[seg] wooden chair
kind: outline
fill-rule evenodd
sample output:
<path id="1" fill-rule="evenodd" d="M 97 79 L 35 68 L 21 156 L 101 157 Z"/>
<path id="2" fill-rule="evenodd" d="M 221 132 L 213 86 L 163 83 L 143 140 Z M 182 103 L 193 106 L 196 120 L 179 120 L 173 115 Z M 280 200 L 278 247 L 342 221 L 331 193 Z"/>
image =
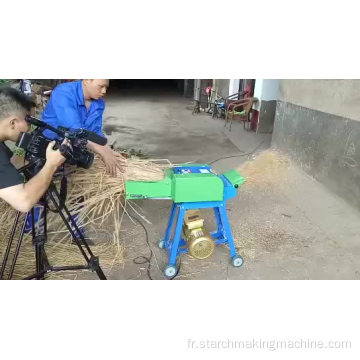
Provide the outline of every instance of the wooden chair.
<path id="1" fill-rule="evenodd" d="M 226 119 L 225 126 L 226 128 L 228 122 L 230 122 L 229 132 L 230 130 L 231 132 L 232 121 L 237 120 L 243 121 L 244 123 L 244 128 L 246 128 L 246 124 L 250 124 L 251 120 L 251 112 L 254 102 L 258 100 L 255 98 L 250 97 L 250 98 L 239 100 L 231 103 L 227 106 L 226 113 Z"/>
<path id="2" fill-rule="evenodd" d="M 245 91 L 241 91 L 228 96 L 225 98 L 226 108 L 227 109 L 230 105 L 230 109 L 232 109 L 232 105 L 237 102 L 241 100 L 245 99 L 246 95 L 247 97 L 247 92 Z"/>

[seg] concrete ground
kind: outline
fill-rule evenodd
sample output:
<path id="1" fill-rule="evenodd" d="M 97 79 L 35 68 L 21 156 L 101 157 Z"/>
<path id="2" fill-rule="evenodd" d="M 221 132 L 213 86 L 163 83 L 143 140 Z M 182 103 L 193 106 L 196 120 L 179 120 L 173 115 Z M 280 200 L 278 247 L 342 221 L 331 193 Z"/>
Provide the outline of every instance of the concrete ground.
<path id="1" fill-rule="evenodd" d="M 360 214 L 300 170 L 292 167 L 291 172 L 292 183 L 281 182 L 272 189 L 254 189 L 240 188 L 237 197 L 229 201 L 228 212 L 239 254 L 243 255 L 245 262 L 241 268 L 231 267 L 228 246 L 218 246 L 210 259 L 196 260 L 187 255 L 182 255 L 178 279 L 360 279 L 360 241 Z M 159 91 L 153 94 L 133 90 L 109 95 L 104 116 L 105 131 L 116 147 L 140 150 L 154 158 L 166 158 L 175 163 L 191 161 L 207 163 L 223 157 L 230 157 L 214 162 L 213 168 L 220 172 L 237 167 L 252 156 L 246 154 L 255 150 L 257 154 L 270 147 L 271 135 L 245 131 L 240 123 L 234 123 L 231 134 L 224 126 L 224 120 L 214 119 L 206 114 L 191 115 L 191 100 L 185 99 L 175 93 Z M 168 200 L 145 200 L 137 202 L 150 224 L 145 224 L 149 237 L 149 242 L 154 254 L 151 265 L 151 278 L 164 279 L 162 272 L 167 263 L 166 251 L 158 249 L 157 242 L 164 235 L 171 204 Z M 147 264 L 135 264 L 134 259 L 139 256 L 149 256 L 150 252 L 146 243 L 144 229 L 126 218 L 123 224 L 126 261 L 123 269 L 113 269 L 109 279 L 147 279 Z M 211 231 L 214 227 L 214 220 L 210 211 L 204 211 L 206 224 Z"/>

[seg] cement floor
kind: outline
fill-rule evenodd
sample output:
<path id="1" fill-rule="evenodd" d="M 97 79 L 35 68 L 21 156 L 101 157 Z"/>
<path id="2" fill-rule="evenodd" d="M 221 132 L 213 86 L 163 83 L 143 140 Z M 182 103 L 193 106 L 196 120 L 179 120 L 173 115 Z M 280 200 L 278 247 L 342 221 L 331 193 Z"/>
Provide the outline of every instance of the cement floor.
<path id="1" fill-rule="evenodd" d="M 269 191 L 244 191 L 240 189 L 237 198 L 229 201 L 229 216 L 239 254 L 243 255 L 245 263 L 241 268 L 231 267 L 228 246 L 218 246 L 210 259 L 199 261 L 187 255 L 181 255 L 181 266 L 178 279 L 360 279 L 360 241 L 360 214 L 300 170 L 295 168 L 291 170 L 297 185 L 279 186 Z M 225 129 L 223 120 L 213 119 L 207 114 L 191 115 L 191 101 L 171 93 L 148 94 L 134 91 L 107 96 L 104 118 L 105 130 L 116 147 L 139 149 L 155 158 L 167 158 L 175 163 L 191 161 L 207 163 L 222 157 L 231 157 L 214 163 L 213 168 L 221 172 L 238 166 L 250 156 L 232 157 L 254 150 L 258 153 L 270 147 L 271 134 L 257 134 L 243 130 L 242 124 L 234 123 L 232 133 Z M 157 241 L 163 236 L 172 202 L 164 200 L 138 201 L 151 225 L 145 224 L 148 231 L 150 244 L 154 255 L 151 267 L 152 279 L 164 279 L 162 272 L 167 263 L 166 252 L 157 248 Z M 126 262 L 123 269 L 113 269 L 109 279 L 147 279 L 146 265 L 137 265 L 132 260 L 139 255 L 149 256 L 149 249 L 145 241 L 144 230 L 126 219 L 123 226 L 126 251 Z M 214 220 L 210 212 L 205 211 L 205 219 L 209 228 L 214 227 Z"/>

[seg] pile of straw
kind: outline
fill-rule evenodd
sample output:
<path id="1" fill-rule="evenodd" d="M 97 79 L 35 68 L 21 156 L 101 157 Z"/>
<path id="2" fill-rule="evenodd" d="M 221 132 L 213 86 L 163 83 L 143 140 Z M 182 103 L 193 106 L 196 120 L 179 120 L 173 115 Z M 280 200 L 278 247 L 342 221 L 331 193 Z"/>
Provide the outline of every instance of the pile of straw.
<path id="1" fill-rule="evenodd" d="M 293 173 L 290 171 L 292 167 L 291 161 L 286 155 L 275 149 L 269 149 L 261 153 L 243 164 L 237 169 L 244 177 L 246 181 L 242 186 L 239 192 L 239 201 L 245 200 L 249 204 L 246 213 L 241 221 L 234 223 L 232 228 L 234 237 L 235 244 L 239 249 L 239 253 L 247 259 L 253 259 L 260 256 L 261 254 L 274 252 L 284 244 L 293 242 L 294 234 L 284 228 L 283 216 L 277 217 L 271 217 L 271 221 L 266 221 L 267 217 L 264 212 L 251 205 L 255 202 L 266 206 L 267 202 L 263 203 L 263 199 L 272 199 L 276 196 L 281 195 L 283 187 L 287 185 L 293 186 L 294 182 Z"/>
<path id="2" fill-rule="evenodd" d="M 252 160 L 244 163 L 237 169 L 244 177 L 246 181 L 242 187 L 247 188 L 259 188 L 272 187 L 276 185 L 280 185 L 286 180 L 288 175 L 287 172 L 290 166 L 290 160 L 285 155 L 278 151 L 273 149 L 271 149 L 263 152 Z"/>
<path id="3" fill-rule="evenodd" d="M 136 158 L 125 159 L 124 172 L 119 171 L 115 177 L 107 174 L 103 162 L 96 158 L 92 167 L 88 170 L 78 168 L 73 172 L 69 178 L 69 186 L 70 190 L 68 194 L 67 202 L 72 212 L 78 214 L 80 223 L 85 227 L 90 226 L 95 232 L 96 229 L 107 228 L 110 224 L 113 244 L 119 245 L 121 224 L 124 214 L 128 214 L 126 208 L 130 208 L 137 216 L 143 217 L 131 202 L 125 200 L 125 183 L 127 180 L 138 181 L 159 181 L 164 179 L 164 170 L 172 165 L 166 160 L 147 160 Z"/>
<path id="4" fill-rule="evenodd" d="M 124 245 L 120 235 L 122 221 L 125 214 L 129 215 L 128 209 L 145 220 L 140 209 L 136 204 L 125 200 L 125 184 L 126 180 L 143 181 L 158 181 L 164 179 L 164 170 L 172 165 L 166 160 L 146 160 L 133 157 L 125 160 L 124 172 L 119 172 L 115 177 L 107 174 L 103 163 L 99 158 L 95 158 L 93 166 L 87 170 L 79 168 L 71 168 L 68 178 L 68 191 L 67 204 L 72 214 L 78 214 L 78 221 L 85 230 L 86 236 L 91 238 L 95 245 L 90 247 L 94 254 L 100 258 L 100 263 L 105 273 L 109 273 L 114 266 L 118 267 L 124 265 Z M 61 219 L 57 214 L 51 213 L 48 219 L 49 239 L 46 248 L 51 265 L 65 265 L 84 264 L 84 260 L 76 245 L 72 244 L 72 239 Z M 15 271 L 15 278 L 21 278 L 32 273 L 34 269 L 33 250 L 31 242 L 31 236 L 26 235 L 24 239 L 18 262 Z M 15 215 L 15 211 L 7 204 L 0 200 L 0 255 L 2 259 Z M 51 277 L 62 278 L 64 274 L 60 273 Z"/>

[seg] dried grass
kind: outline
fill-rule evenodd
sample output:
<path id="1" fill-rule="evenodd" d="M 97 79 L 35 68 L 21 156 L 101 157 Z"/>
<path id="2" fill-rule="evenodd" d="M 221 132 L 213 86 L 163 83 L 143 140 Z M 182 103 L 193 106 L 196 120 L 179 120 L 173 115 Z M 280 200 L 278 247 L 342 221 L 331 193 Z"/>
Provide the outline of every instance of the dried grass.
<path id="1" fill-rule="evenodd" d="M 287 179 L 287 171 L 291 164 L 289 159 L 279 151 L 272 149 L 263 152 L 250 161 L 248 161 L 241 165 L 237 170 L 245 177 L 246 181 L 242 187 L 247 188 L 263 188 L 280 184 Z"/>
<path id="2" fill-rule="evenodd" d="M 265 197 L 274 196 L 274 192 L 281 194 L 282 186 L 294 184 L 293 173 L 289 170 L 293 167 L 289 158 L 279 151 L 274 149 L 269 149 L 261 153 L 243 164 L 237 169 L 244 177 L 246 181 L 242 186 L 239 193 L 239 201 L 241 201 L 241 193 L 246 192 L 248 198 L 258 201 Z M 265 221 L 261 211 L 256 211 L 249 214 L 249 218 L 233 225 L 233 232 L 235 244 L 239 249 L 239 253 L 248 259 L 254 259 L 262 254 L 275 252 L 286 243 L 292 242 L 295 235 L 285 230 L 279 219 L 274 223 Z"/>
<path id="3" fill-rule="evenodd" d="M 85 261 L 78 248 L 76 245 L 69 243 L 57 243 L 50 237 L 48 242 L 45 246 L 47 256 L 51 265 L 56 266 L 82 265 L 86 265 Z M 99 257 L 101 266 L 105 274 L 109 274 L 113 268 L 121 268 L 123 265 L 124 251 L 123 247 L 117 247 L 111 244 L 103 244 L 99 245 L 91 246 L 91 249 L 94 254 Z M 24 237 L 17 262 L 14 271 L 13 279 L 20 279 L 35 272 L 35 264 L 34 249 L 32 245 L 32 241 L 31 237 L 28 233 Z M 76 278 L 78 276 L 78 272 L 74 271 L 69 271 L 65 272 L 53 273 L 46 277 L 48 278 L 53 279 Z M 0 255 L 2 260 L 7 241 L 2 241 L 0 244 Z M 5 273 L 6 278 L 12 258 L 10 256 L 7 269 Z M 14 241 L 11 253 L 13 255 L 17 241 Z M 19 230 L 16 234 L 19 235 Z"/>
<path id="4" fill-rule="evenodd" d="M 172 165 L 168 160 L 148 160 L 136 158 L 130 158 L 125 160 L 125 173 L 119 173 L 114 177 L 107 174 L 104 165 L 100 159 L 96 158 L 93 165 L 89 170 L 77 168 L 70 169 L 72 173 L 68 176 L 68 193 L 67 204 L 73 214 L 78 213 L 79 222 L 85 228 L 86 235 L 96 244 L 90 247 L 94 254 L 100 258 L 100 263 L 105 273 L 110 272 L 113 267 L 118 267 L 124 265 L 124 245 L 121 236 L 121 228 L 124 215 L 129 215 L 127 209 L 131 210 L 146 221 L 137 205 L 125 200 L 125 184 L 126 180 L 143 181 L 158 181 L 164 179 L 164 170 Z M 72 239 L 58 214 L 51 213 L 48 218 L 49 240 L 46 249 L 51 265 L 65 265 L 84 264 L 84 260 L 77 246 L 71 243 Z M 31 242 L 31 236 L 25 235 L 19 258 L 15 271 L 14 278 L 21 278 L 34 272 L 33 248 Z M 0 255 L 2 260 L 3 254 L 15 215 L 15 211 L 7 204 L 0 200 Z M 63 278 L 63 273 L 50 275 L 50 278 Z M 84 200 L 79 202 L 79 198 Z"/>
<path id="5" fill-rule="evenodd" d="M 74 173 L 70 176 L 69 190 L 67 202 L 73 213 L 79 214 L 79 222 L 84 226 L 90 226 L 94 231 L 108 225 L 113 226 L 112 233 L 112 243 L 119 246 L 121 225 L 124 214 L 128 214 L 126 209 L 129 208 L 139 216 L 144 218 L 135 205 L 130 202 L 125 200 L 124 196 L 125 192 L 125 183 L 127 180 L 138 181 L 159 181 L 164 179 L 164 170 L 172 165 L 166 160 L 147 160 L 136 158 L 131 158 L 126 160 L 124 173 L 119 172 L 116 177 L 106 174 L 105 168 L 102 162 L 96 157 L 94 164 L 89 170 L 81 169 L 76 169 Z M 79 202 L 80 197 L 83 201 Z"/>
<path id="6" fill-rule="evenodd" d="M 294 239 L 294 234 L 290 233 L 277 224 L 271 224 L 264 222 L 257 223 L 251 222 L 243 222 L 232 227 L 235 246 L 239 249 L 239 253 L 246 259 L 253 259 L 265 253 L 272 253 L 276 252 L 287 243 L 291 243 Z"/>

